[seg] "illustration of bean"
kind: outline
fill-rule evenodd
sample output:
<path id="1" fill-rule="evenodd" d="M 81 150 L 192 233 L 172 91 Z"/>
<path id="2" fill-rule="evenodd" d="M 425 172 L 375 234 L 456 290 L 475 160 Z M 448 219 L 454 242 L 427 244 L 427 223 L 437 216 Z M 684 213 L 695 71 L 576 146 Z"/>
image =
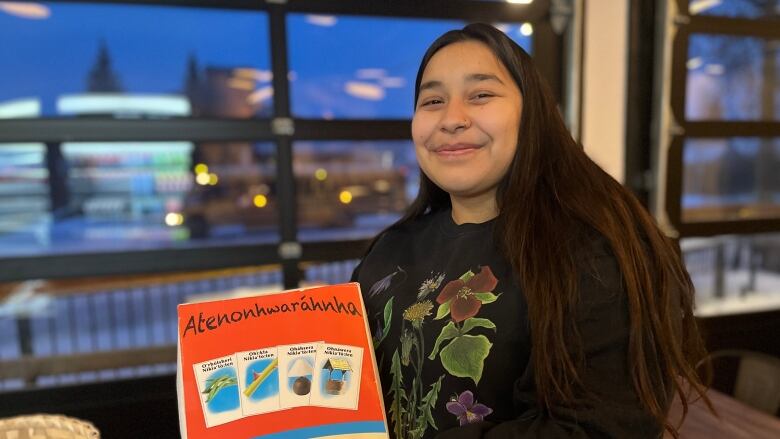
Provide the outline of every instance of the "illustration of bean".
<path id="1" fill-rule="evenodd" d="M 208 394 L 206 401 L 208 403 L 216 396 L 219 391 L 226 387 L 237 385 L 237 379 L 232 376 L 222 376 L 215 379 L 210 379 L 206 381 L 206 387 L 202 393 Z"/>

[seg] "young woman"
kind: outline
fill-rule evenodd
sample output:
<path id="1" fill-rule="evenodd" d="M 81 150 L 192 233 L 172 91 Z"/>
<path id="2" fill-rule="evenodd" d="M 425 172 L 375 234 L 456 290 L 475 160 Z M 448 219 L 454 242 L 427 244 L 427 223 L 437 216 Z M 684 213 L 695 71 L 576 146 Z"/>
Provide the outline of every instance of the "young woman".
<path id="1" fill-rule="evenodd" d="M 395 438 L 499 438 L 542 437 L 655 438 L 674 426 L 666 422 L 666 412 L 675 391 L 682 395 L 685 382 L 701 394 L 704 389 L 693 365 L 705 356 L 692 314 L 693 289 L 679 254 L 632 195 L 591 161 L 568 133 L 551 94 L 527 53 L 494 27 L 476 23 L 440 36 L 426 52 L 417 74 L 412 135 L 422 175 L 419 194 L 402 219 L 379 235 L 352 277 L 362 285 L 371 318 L 390 427 Z"/>

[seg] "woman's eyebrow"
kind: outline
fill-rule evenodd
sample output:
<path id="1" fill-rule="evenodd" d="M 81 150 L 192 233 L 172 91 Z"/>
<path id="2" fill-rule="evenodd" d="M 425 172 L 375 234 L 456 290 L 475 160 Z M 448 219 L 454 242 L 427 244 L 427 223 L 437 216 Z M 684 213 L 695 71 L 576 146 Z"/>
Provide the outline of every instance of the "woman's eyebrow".
<path id="1" fill-rule="evenodd" d="M 472 82 L 491 81 L 495 81 L 503 85 L 505 84 L 499 79 L 496 75 L 488 73 L 474 73 L 466 76 L 466 82 Z"/>
<path id="2" fill-rule="evenodd" d="M 504 86 L 504 82 L 499 79 L 496 75 L 488 73 L 473 73 L 469 74 L 465 77 L 465 82 L 474 82 L 491 81 L 495 81 Z M 439 88 L 443 88 L 443 83 L 438 80 L 432 80 L 424 82 L 420 85 L 419 92 L 421 92 L 430 89 Z"/>
<path id="3" fill-rule="evenodd" d="M 442 86 L 442 82 L 437 80 L 430 80 L 432 81 L 427 81 L 421 84 L 419 88 L 419 92 L 421 92 L 425 90 L 436 88 L 441 88 Z"/>

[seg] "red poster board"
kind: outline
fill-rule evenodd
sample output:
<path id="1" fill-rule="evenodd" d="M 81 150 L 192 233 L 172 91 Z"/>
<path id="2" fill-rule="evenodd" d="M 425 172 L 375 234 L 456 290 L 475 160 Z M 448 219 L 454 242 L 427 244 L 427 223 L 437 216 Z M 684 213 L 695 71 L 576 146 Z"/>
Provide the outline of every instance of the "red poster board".
<path id="1" fill-rule="evenodd" d="M 182 437 L 191 439 L 212 438 L 306 438 L 322 436 L 357 435 L 367 438 L 387 438 L 387 427 L 377 369 L 360 289 L 357 282 L 207 302 L 183 304 L 178 306 L 179 356 L 179 408 Z"/>

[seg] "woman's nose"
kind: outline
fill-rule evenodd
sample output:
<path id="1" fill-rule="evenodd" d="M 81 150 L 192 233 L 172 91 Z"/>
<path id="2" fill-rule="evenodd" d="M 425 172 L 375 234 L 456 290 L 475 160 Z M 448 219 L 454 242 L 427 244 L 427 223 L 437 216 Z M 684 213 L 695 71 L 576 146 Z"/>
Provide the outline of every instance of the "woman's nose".
<path id="1" fill-rule="evenodd" d="M 460 100 L 451 100 L 447 105 L 440 124 L 441 130 L 449 133 L 453 133 L 459 130 L 464 130 L 470 127 L 471 121 L 464 105 Z"/>

